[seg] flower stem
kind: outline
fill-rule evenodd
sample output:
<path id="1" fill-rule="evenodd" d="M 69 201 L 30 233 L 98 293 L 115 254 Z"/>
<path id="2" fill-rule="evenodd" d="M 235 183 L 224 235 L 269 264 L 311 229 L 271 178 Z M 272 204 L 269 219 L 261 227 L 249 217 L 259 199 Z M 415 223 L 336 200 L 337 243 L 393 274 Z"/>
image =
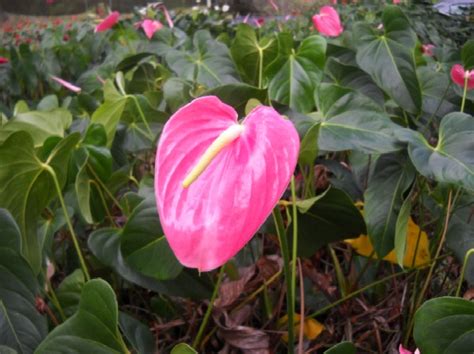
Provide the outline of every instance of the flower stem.
<path id="1" fill-rule="evenodd" d="M 292 297 L 290 275 L 290 258 L 288 245 L 286 233 L 281 213 L 278 206 L 276 206 L 273 211 L 273 216 L 280 245 L 283 261 L 283 270 L 286 284 L 287 288 L 286 296 L 287 304 L 288 326 L 288 354 L 294 354 L 294 349 L 293 347 L 294 343 L 294 325 L 292 321 L 294 317 L 294 307 L 290 307 L 293 302 Z"/>
<path id="2" fill-rule="evenodd" d="M 57 176 L 54 170 L 49 165 L 45 164 L 43 166 L 45 169 L 51 176 L 53 180 L 58 196 L 66 221 L 74 246 L 80 262 L 81 268 L 84 274 L 86 281 L 90 281 L 90 275 L 87 268 L 85 261 L 83 257 L 81 249 L 76 235 L 69 215 L 67 209 L 64 199 L 62 195 L 62 191 L 58 181 Z"/>
<path id="3" fill-rule="evenodd" d="M 212 311 L 213 305 L 218 293 L 218 290 L 220 286 L 223 277 L 225 266 L 225 265 L 221 267 L 219 272 L 217 281 L 214 287 L 214 289 L 208 306 L 202 322 L 198 331 L 198 333 L 193 342 L 192 346 L 193 346 L 197 351 L 199 346 L 203 333 L 204 335 L 204 330 L 206 329 L 208 321 Z"/>
<path id="4" fill-rule="evenodd" d="M 298 233 L 298 226 L 296 198 L 296 192 L 294 176 L 292 176 L 291 181 L 292 210 L 292 225 L 293 229 L 292 236 L 292 250 L 291 273 L 291 304 L 290 302 L 291 310 L 291 317 L 289 311 L 288 315 L 288 322 L 290 327 L 294 328 L 294 314 L 296 306 L 296 280 L 297 276 L 296 272 L 297 260 Z M 293 349 L 294 341 L 288 341 L 289 347 Z M 304 286 L 301 283 L 300 286 Z"/>
<path id="5" fill-rule="evenodd" d="M 460 109 L 463 114 L 464 111 L 465 103 L 467 95 L 468 81 L 468 75 L 465 75 L 464 85 L 462 101 L 461 105 L 461 109 Z"/>

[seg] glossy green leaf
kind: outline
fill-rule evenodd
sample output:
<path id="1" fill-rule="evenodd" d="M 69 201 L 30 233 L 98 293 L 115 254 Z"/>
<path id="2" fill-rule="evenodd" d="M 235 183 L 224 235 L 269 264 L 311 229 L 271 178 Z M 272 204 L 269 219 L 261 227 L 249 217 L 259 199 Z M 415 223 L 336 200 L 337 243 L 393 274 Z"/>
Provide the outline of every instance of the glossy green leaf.
<path id="1" fill-rule="evenodd" d="M 419 172 L 426 177 L 433 179 L 439 182 L 450 183 L 463 187 L 469 190 L 474 191 L 474 118 L 469 115 L 460 113 L 450 113 L 442 119 L 439 131 L 438 143 L 434 147 L 429 144 L 421 134 L 410 130 L 405 130 L 401 139 L 408 141 L 408 149 L 409 155 L 414 165 Z"/>
<path id="2" fill-rule="evenodd" d="M 347 194 L 332 187 L 325 195 L 314 203 L 311 208 L 304 213 L 298 213 L 298 255 L 305 257 L 311 257 L 317 249 L 327 244 L 358 236 L 366 231 L 365 224 L 362 215 Z"/>
<path id="3" fill-rule="evenodd" d="M 124 228 L 121 237 L 121 250 L 125 260 L 133 269 L 143 274 L 160 280 L 164 280 L 176 278 L 182 270 L 182 266 L 177 260 L 172 251 L 164 235 L 160 225 L 156 208 L 156 204 L 153 198 L 147 198 L 140 204 L 135 209 Z"/>
<path id="4" fill-rule="evenodd" d="M 190 81 L 196 82 L 208 88 L 212 88 L 218 86 L 229 83 L 233 83 L 238 81 L 238 75 L 228 49 L 224 44 L 214 40 L 208 31 L 202 30 L 198 30 L 194 35 L 193 43 L 194 47 L 194 51 L 189 51 L 170 49 L 166 55 L 166 61 L 169 67 L 181 78 Z"/>
<path id="5" fill-rule="evenodd" d="M 59 103 L 58 99 L 56 95 L 47 95 L 38 103 L 37 108 L 40 111 L 50 111 L 59 108 Z"/>
<path id="6" fill-rule="evenodd" d="M 83 217 L 87 223 L 92 224 L 93 220 L 90 203 L 91 193 L 90 178 L 87 169 L 89 159 L 89 155 L 85 149 L 76 178 L 75 185 L 75 191 L 79 209 Z"/>
<path id="7" fill-rule="evenodd" d="M 67 172 L 67 167 L 71 152 L 78 142 L 80 137 L 78 133 L 69 136 L 61 140 L 42 161 L 36 154 L 31 136 L 25 132 L 18 132 L 11 135 L 0 147 L 0 206 L 9 210 L 19 225 L 22 237 L 22 254 L 29 262 L 35 272 L 39 272 L 41 261 L 41 251 L 37 234 L 37 220 L 42 211 L 57 194 L 51 172 L 55 174 L 58 180 L 60 187 L 64 185 Z"/>
<path id="8" fill-rule="evenodd" d="M 268 89 L 270 98 L 280 103 L 285 104 L 299 112 L 304 113 L 310 112 L 314 107 L 314 92 L 315 88 L 319 83 L 322 77 L 325 60 L 326 42 L 324 38 L 317 35 L 313 35 L 304 39 L 296 52 L 292 52 L 286 57 L 286 61 L 271 79 Z"/>
<path id="9" fill-rule="evenodd" d="M 265 68 L 275 59 L 278 53 L 278 44 L 275 36 L 267 36 L 259 39 L 254 28 L 246 24 L 240 24 L 237 29 L 234 41 L 231 48 L 231 54 L 242 76 L 247 83 L 261 88 L 264 84 L 263 80 Z"/>
<path id="10" fill-rule="evenodd" d="M 118 328 L 118 307 L 114 292 L 108 283 L 100 279 L 93 279 L 85 284 L 82 291 L 78 311 L 73 316 L 63 323 L 55 328 L 46 338 L 36 350 L 36 354 L 45 354 L 66 352 L 85 353 L 128 353 Z"/>
<path id="11" fill-rule="evenodd" d="M 77 311 L 79 304 L 81 295 L 85 282 L 84 274 L 81 269 L 76 269 L 76 270 L 63 279 L 63 280 L 55 291 L 56 291 L 57 298 L 61 306 L 66 317 L 70 317 Z"/>
<path id="12" fill-rule="evenodd" d="M 318 141 L 319 150 L 331 151 L 356 150 L 368 153 L 385 153 L 400 150 L 402 146 L 396 134 L 403 129 L 394 123 L 390 119 L 375 102 L 365 96 L 346 88 L 331 84 L 321 84 L 317 93 L 318 106 L 323 115 L 320 125 Z"/>
<path id="13" fill-rule="evenodd" d="M 233 107 L 238 113 L 242 117 L 246 116 L 245 108 L 249 100 L 255 99 L 261 102 L 265 101 L 267 97 L 267 91 L 263 89 L 259 89 L 253 86 L 241 83 L 234 84 L 229 84 L 221 86 L 216 87 L 203 93 L 202 96 L 214 95 L 218 97 L 225 103 Z"/>
<path id="14" fill-rule="evenodd" d="M 19 252 L 21 251 L 21 234 L 17 224 L 8 210 L 4 209 L 0 209 L 0 247 L 7 248 Z"/>
<path id="15" fill-rule="evenodd" d="M 420 87 L 415 68 L 414 51 L 416 44 L 416 33 L 411 29 L 409 21 L 402 11 L 399 6 L 387 6 L 384 10 L 382 18 L 385 33 L 381 34 L 368 23 L 357 23 L 353 30 L 353 36 L 357 50 L 357 62 L 362 69 L 371 75 L 374 81 L 399 105 L 405 110 L 412 113 L 417 113 L 420 109 L 422 104 Z"/>
<path id="16" fill-rule="evenodd" d="M 168 107 L 174 113 L 181 107 L 191 101 L 191 92 L 193 88 L 191 83 L 185 80 L 178 78 L 169 78 L 165 83 L 163 87 L 163 92 L 164 98 Z"/>
<path id="17" fill-rule="evenodd" d="M 461 52 L 461 56 L 464 68 L 467 70 L 470 70 L 474 68 L 474 39 L 471 39 L 464 44 Z"/>
<path id="18" fill-rule="evenodd" d="M 365 203 L 364 210 L 364 214 L 367 225 L 368 235 L 376 252 L 379 257 L 383 257 L 394 249 L 395 232 L 397 219 L 404 199 L 403 196 L 405 192 L 413 182 L 415 175 L 415 170 L 409 161 L 407 162 L 400 154 L 388 154 L 380 157 L 377 161 L 374 172 L 369 182 L 368 187 L 364 194 Z"/>
<path id="19" fill-rule="evenodd" d="M 17 114 L 0 128 L 0 143 L 3 143 L 9 136 L 18 131 L 27 131 L 32 137 L 36 147 L 41 146 L 46 139 L 53 136 L 63 137 L 65 131 L 71 124 L 72 120 L 72 116 L 70 112 L 61 108 L 59 108 L 49 112 L 35 111 L 31 111 Z"/>
<path id="20" fill-rule="evenodd" d="M 317 156 L 319 151 L 318 146 L 318 139 L 320 127 L 319 123 L 312 126 L 306 133 L 304 137 L 301 142 L 299 156 L 297 161 L 301 164 L 312 165 Z"/>
<path id="21" fill-rule="evenodd" d="M 187 344 L 183 343 L 181 343 L 177 345 L 172 349 L 171 354 L 197 354 L 198 352 Z"/>
<path id="22" fill-rule="evenodd" d="M 155 340 L 148 326 L 131 316 L 123 312 L 119 312 L 119 325 L 121 330 L 125 337 L 137 354 L 146 354 L 153 353 L 157 352 L 155 345 Z"/>
<path id="23" fill-rule="evenodd" d="M 421 353 L 440 354 L 471 354 L 474 347 L 474 303 L 465 299 L 450 297 L 442 297 L 426 301 L 418 310 L 415 315 L 414 332 L 415 341 Z"/>
<path id="24" fill-rule="evenodd" d="M 350 342 L 342 342 L 338 344 L 325 351 L 324 354 L 356 354 L 356 347 Z"/>
<path id="25" fill-rule="evenodd" d="M 0 247 L 0 344 L 7 346 L 15 350 L 19 353 L 32 353 L 47 333 L 47 323 L 46 318 L 37 311 L 35 304 L 35 299 L 40 291 L 35 275 L 28 264 L 19 253 L 11 249 Z"/>
<path id="26" fill-rule="evenodd" d="M 406 249 L 408 230 L 408 224 L 410 216 L 412 206 L 410 198 L 408 197 L 401 206 L 400 211 L 397 217 L 395 229 L 395 237 L 394 242 L 396 255 L 398 264 L 403 268 L 403 265 Z"/>
<path id="27" fill-rule="evenodd" d="M 88 245 L 94 255 L 104 264 L 114 269 L 120 276 L 129 281 L 140 286 L 162 294 L 173 296 L 189 297 L 195 299 L 200 299 L 209 298 L 212 289 L 212 285 L 205 278 L 197 276 L 197 272 L 185 270 L 175 279 L 163 281 L 159 281 L 153 278 L 144 275 L 131 268 L 125 261 L 120 250 L 120 230 L 109 228 L 101 228 L 91 234 L 88 240 Z"/>

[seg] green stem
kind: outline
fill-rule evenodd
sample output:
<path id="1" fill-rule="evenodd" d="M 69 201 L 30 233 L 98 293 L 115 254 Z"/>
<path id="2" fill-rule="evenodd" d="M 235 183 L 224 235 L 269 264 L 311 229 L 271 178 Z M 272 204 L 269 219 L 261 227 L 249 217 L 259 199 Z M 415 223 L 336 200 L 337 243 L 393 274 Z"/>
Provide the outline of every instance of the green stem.
<path id="1" fill-rule="evenodd" d="M 83 257 L 81 249 L 76 235 L 69 215 L 67 209 L 64 199 L 62 195 L 62 191 L 58 180 L 55 172 L 48 164 L 43 164 L 43 168 L 50 174 L 54 182 L 55 186 L 58 196 L 69 230 L 75 248 L 80 262 L 81 267 L 85 277 L 86 281 L 90 281 L 90 275 L 87 268 L 85 261 Z"/>
<path id="2" fill-rule="evenodd" d="M 60 304 L 53 287 L 52 286 L 50 280 L 47 276 L 46 272 L 43 271 L 43 275 L 45 279 L 47 288 L 46 296 L 47 295 L 51 302 L 56 308 L 61 318 L 61 321 L 66 321 L 66 317 L 61 305 Z"/>
<path id="3" fill-rule="evenodd" d="M 461 106 L 461 112 L 464 112 L 465 103 L 467 95 L 468 79 L 468 75 L 465 75 L 464 86 L 462 101 Z"/>
<path id="4" fill-rule="evenodd" d="M 198 331 L 198 333 L 193 342 L 192 346 L 197 350 L 201 340 L 202 335 L 204 334 L 204 330 L 206 329 L 208 321 L 212 311 L 213 305 L 214 302 L 217 296 L 220 285 L 223 277 L 225 266 L 225 265 L 221 267 L 219 272 L 217 281 L 214 288 L 210 301 L 202 322 Z"/>
<path id="5" fill-rule="evenodd" d="M 153 132 L 152 132 L 139 103 L 137 98 L 133 95 L 127 95 L 127 97 L 132 98 L 136 106 L 140 116 L 148 132 L 149 136 L 148 138 L 149 138 L 152 142 L 154 138 Z"/>
<path id="6" fill-rule="evenodd" d="M 288 327 L 288 353 L 293 354 L 294 352 L 293 343 L 294 345 L 294 326 L 290 319 L 294 317 L 294 307 L 290 307 L 293 302 L 292 297 L 290 275 L 290 258 L 288 244 L 287 240 L 286 233 L 283 221 L 278 204 L 273 211 L 273 216 L 280 245 L 283 261 L 283 270 L 287 287 L 286 299 L 287 301 Z"/>
<path id="7" fill-rule="evenodd" d="M 461 289 L 465 274 L 466 269 L 467 267 L 467 263 L 471 255 L 474 254 L 474 248 L 472 248 L 468 250 L 468 251 L 465 255 L 463 265 L 461 274 L 455 296 L 458 297 L 460 296 Z"/>
<path id="8" fill-rule="evenodd" d="M 99 177 L 96 173 L 95 171 L 89 163 L 87 163 L 87 166 L 89 170 L 97 181 L 98 185 L 100 185 L 104 191 L 112 201 L 119 210 L 123 212 L 123 210 L 120 204 L 105 184 Z"/>
<path id="9" fill-rule="evenodd" d="M 296 277 L 297 279 L 296 271 L 297 261 L 298 231 L 297 214 L 296 195 L 295 180 L 293 175 L 291 181 L 292 210 L 292 223 L 293 229 L 292 250 L 291 273 L 291 300 L 292 300 L 290 304 L 291 308 L 291 316 L 288 312 L 288 323 L 290 327 L 294 328 L 294 314 L 296 306 Z M 293 351 L 294 340 L 290 340 L 290 336 L 288 341 L 289 347 Z M 301 283 L 300 286 L 304 286 Z"/>

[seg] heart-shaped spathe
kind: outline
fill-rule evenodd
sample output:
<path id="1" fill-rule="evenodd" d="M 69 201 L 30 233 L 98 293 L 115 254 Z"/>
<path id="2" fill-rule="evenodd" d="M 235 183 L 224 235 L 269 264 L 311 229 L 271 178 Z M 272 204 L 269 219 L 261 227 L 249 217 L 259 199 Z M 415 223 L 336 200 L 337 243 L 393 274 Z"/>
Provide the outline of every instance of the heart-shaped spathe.
<path id="1" fill-rule="evenodd" d="M 203 271 L 209 271 L 222 265 L 236 254 L 254 235 L 269 215 L 288 185 L 297 163 L 299 147 L 299 137 L 292 123 L 280 115 L 272 107 L 258 106 L 240 123 L 243 127 L 242 132 L 238 137 L 220 151 L 199 177 L 187 188 L 183 187 L 183 182 L 208 148 L 229 127 L 239 124 L 236 111 L 212 95 L 196 99 L 176 112 L 165 125 L 158 145 L 155 168 L 155 192 L 159 216 L 166 237 L 177 258 L 183 265 Z"/>

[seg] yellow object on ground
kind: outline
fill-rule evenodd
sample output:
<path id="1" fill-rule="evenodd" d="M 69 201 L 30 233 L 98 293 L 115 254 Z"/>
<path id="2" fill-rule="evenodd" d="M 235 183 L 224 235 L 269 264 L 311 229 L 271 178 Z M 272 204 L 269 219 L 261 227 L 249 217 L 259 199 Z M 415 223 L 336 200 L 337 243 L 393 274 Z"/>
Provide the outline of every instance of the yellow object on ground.
<path id="1" fill-rule="evenodd" d="M 307 339 L 312 340 L 316 339 L 325 329 L 324 325 L 312 318 L 305 318 L 303 323 L 303 327 L 304 335 Z M 298 338 L 299 328 L 300 321 L 301 317 L 299 314 L 294 314 L 294 321 L 295 325 L 294 328 L 295 334 L 295 338 Z M 288 316 L 286 315 L 281 318 L 278 322 L 279 327 L 281 328 L 286 326 L 288 321 Z M 288 335 L 284 334 L 282 337 L 283 341 L 288 342 Z"/>
<path id="2" fill-rule="evenodd" d="M 429 248 L 429 241 L 426 232 L 420 230 L 420 228 L 410 216 L 408 223 L 407 239 L 406 244 L 405 256 L 403 262 L 403 266 L 407 268 L 424 266 L 430 262 L 431 258 Z M 373 247 L 369 238 L 367 235 L 361 235 L 355 239 L 346 239 L 345 242 L 351 245 L 355 250 L 359 254 L 366 257 L 378 258 L 374 251 Z M 393 250 L 382 259 L 398 265 L 395 250 Z"/>

